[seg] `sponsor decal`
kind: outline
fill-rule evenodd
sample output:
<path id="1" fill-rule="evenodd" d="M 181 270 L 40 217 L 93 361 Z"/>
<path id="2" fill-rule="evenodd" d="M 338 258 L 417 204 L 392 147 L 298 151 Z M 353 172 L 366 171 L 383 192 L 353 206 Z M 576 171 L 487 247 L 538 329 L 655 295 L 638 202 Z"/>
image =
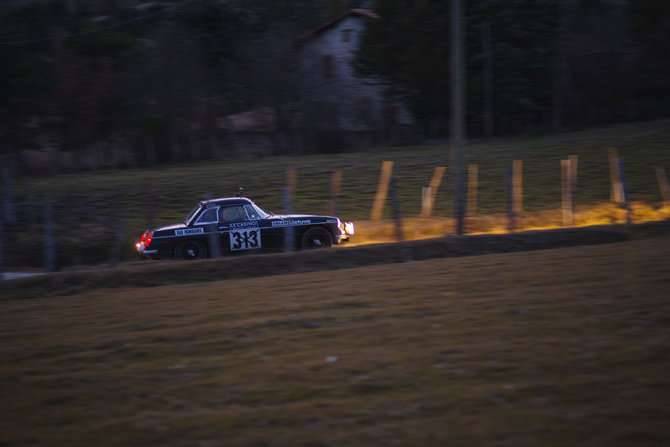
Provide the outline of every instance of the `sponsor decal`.
<path id="1" fill-rule="evenodd" d="M 258 228 L 258 221 L 245 221 L 243 222 L 230 223 L 229 226 L 230 230 L 237 229 L 254 228 Z"/>
<path id="2" fill-rule="evenodd" d="M 261 248 L 261 229 L 254 229 L 252 230 L 230 231 L 230 247 L 231 251 L 255 249 Z"/>
<path id="3" fill-rule="evenodd" d="M 203 234 L 205 229 L 201 228 L 193 228 L 191 229 L 183 229 L 175 230 L 175 236 L 184 236 L 188 235 Z"/>
<path id="4" fill-rule="evenodd" d="M 288 219 L 284 220 L 272 221 L 272 227 L 288 226 L 307 225 L 311 224 L 311 219 Z"/>

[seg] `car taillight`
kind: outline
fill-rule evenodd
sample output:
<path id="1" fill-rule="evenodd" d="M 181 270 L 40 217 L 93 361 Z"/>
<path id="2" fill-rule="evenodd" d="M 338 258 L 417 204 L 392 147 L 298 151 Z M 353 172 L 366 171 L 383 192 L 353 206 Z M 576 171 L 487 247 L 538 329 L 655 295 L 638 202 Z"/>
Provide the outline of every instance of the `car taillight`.
<path id="1" fill-rule="evenodd" d="M 153 231 L 150 232 L 149 231 L 144 240 L 144 244 L 145 246 L 149 246 L 151 244 L 153 233 Z"/>
<path id="2" fill-rule="evenodd" d="M 145 242 L 146 237 L 149 232 L 149 230 L 147 230 L 142 234 L 140 242 L 143 243 Z"/>

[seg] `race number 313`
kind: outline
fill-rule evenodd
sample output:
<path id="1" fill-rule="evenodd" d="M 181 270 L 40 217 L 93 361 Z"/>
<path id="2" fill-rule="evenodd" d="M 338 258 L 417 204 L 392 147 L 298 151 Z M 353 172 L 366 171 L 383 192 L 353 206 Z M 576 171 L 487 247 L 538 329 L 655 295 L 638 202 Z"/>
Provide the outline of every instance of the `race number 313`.
<path id="1" fill-rule="evenodd" d="M 251 230 L 231 231 L 230 234 L 230 248 L 232 251 L 253 249 L 261 248 L 261 236 L 260 229 L 249 229 Z"/>

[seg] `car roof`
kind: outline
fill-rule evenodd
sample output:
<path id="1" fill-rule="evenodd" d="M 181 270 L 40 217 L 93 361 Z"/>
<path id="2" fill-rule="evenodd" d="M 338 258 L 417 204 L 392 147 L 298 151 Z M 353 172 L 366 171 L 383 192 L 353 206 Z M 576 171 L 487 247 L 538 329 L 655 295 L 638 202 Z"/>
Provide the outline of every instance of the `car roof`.
<path id="1" fill-rule="evenodd" d="M 200 201 L 201 206 L 207 207 L 212 206 L 237 205 L 242 205 L 254 203 L 250 199 L 243 197 L 231 197 L 227 198 L 219 198 L 207 200 Z"/>

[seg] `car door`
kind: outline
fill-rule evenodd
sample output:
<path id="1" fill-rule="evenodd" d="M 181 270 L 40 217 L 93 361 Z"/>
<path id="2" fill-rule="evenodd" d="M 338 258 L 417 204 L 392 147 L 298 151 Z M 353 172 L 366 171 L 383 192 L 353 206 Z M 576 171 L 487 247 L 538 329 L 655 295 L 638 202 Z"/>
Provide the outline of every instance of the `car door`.
<path id="1" fill-rule="evenodd" d="M 243 205 L 222 206 L 220 216 L 220 228 L 222 236 L 222 248 L 223 252 L 233 253 L 251 250 L 259 250 L 263 248 L 264 243 L 258 217 L 251 214 L 251 217 Z"/>
<path id="2" fill-rule="evenodd" d="M 219 224 L 219 215 L 220 217 L 219 207 L 209 207 L 202 212 L 193 225 L 193 230 L 199 230 L 198 235 L 199 235 L 198 239 L 202 241 L 202 243 L 206 244 L 209 250 L 213 250 L 211 244 L 217 242 L 217 239 L 221 237 L 220 232 L 218 228 Z M 210 254 L 214 256 L 216 254 L 212 253 Z"/>

